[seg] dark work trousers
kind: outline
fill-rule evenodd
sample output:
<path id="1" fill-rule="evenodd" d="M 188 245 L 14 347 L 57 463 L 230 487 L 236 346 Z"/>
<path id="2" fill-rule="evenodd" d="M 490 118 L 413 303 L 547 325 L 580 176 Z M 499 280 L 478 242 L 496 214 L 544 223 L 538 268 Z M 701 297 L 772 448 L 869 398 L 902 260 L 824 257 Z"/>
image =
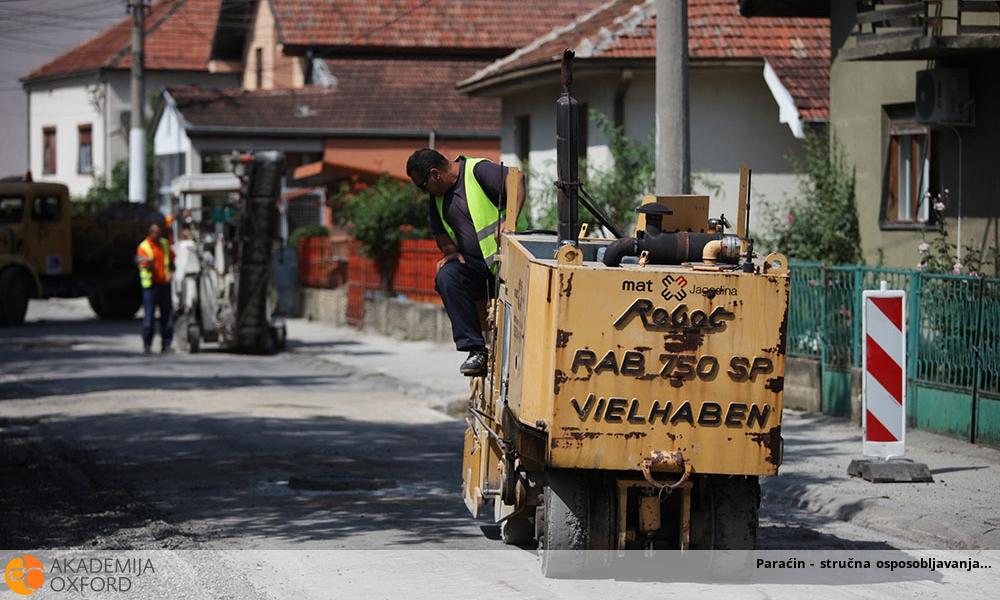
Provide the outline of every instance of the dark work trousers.
<path id="1" fill-rule="evenodd" d="M 143 288 L 143 300 L 144 314 L 142 334 L 144 346 L 149 348 L 152 344 L 154 333 L 154 312 L 158 307 L 159 311 L 160 334 L 162 339 L 162 348 L 170 347 L 173 336 L 173 314 L 170 284 L 154 284 L 152 288 Z"/>
<path id="2" fill-rule="evenodd" d="M 453 260 L 442 267 L 438 272 L 435 279 L 435 287 L 442 299 L 452 326 L 454 340 L 458 351 L 467 351 L 486 348 L 477 309 L 475 304 L 493 294 L 492 287 L 495 279 L 483 259 L 467 257 L 464 264 L 457 260 Z"/>

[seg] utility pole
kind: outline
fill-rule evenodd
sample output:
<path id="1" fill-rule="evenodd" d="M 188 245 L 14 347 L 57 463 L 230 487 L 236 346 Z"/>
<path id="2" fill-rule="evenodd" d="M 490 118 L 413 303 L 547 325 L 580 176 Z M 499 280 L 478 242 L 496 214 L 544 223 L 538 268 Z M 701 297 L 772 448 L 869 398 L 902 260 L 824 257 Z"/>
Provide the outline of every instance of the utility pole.
<path id="1" fill-rule="evenodd" d="M 129 179 L 128 190 L 129 202 L 142 203 L 146 201 L 146 170 L 144 112 L 144 38 L 145 0 L 128 0 L 133 19 L 132 46 L 131 91 L 129 146 Z"/>
<path id="2" fill-rule="evenodd" d="M 690 194 L 690 149 L 689 128 L 687 0 L 656 0 L 656 61 L 655 65 L 656 107 L 656 195 Z"/>

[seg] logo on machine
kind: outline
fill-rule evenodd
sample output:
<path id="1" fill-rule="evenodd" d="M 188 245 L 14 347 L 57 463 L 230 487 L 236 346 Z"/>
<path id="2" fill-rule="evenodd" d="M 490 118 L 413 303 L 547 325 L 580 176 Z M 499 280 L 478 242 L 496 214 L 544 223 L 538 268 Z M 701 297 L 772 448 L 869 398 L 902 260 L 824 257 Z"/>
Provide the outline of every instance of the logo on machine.
<path id="1" fill-rule="evenodd" d="M 669 274 L 661 280 L 664 285 L 664 289 L 661 293 L 664 299 L 669 300 L 675 299 L 680 301 L 687 297 L 687 293 L 684 288 L 687 286 L 687 280 L 682 276 L 675 277 Z"/>

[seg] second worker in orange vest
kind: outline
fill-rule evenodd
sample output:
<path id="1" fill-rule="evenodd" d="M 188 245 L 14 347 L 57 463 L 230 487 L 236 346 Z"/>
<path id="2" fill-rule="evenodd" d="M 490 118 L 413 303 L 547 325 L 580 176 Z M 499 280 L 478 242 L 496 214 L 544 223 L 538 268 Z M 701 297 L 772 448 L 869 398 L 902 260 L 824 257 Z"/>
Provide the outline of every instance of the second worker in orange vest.
<path id="1" fill-rule="evenodd" d="M 160 334 L 162 339 L 162 352 L 167 353 L 173 352 L 171 346 L 173 335 L 173 310 L 170 284 L 173 268 L 174 257 L 168 239 L 162 235 L 158 224 L 151 224 L 147 237 L 139 244 L 136 253 L 136 260 L 138 265 L 143 297 L 144 315 L 142 334 L 144 350 L 147 354 L 151 352 L 154 333 L 154 312 L 159 309 Z"/>

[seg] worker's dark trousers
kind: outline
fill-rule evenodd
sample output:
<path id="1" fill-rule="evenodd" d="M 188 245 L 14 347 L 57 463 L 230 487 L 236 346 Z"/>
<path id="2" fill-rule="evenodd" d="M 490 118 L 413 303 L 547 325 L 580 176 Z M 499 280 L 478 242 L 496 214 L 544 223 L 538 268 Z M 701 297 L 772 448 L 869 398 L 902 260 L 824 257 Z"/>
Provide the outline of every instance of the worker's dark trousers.
<path id="1" fill-rule="evenodd" d="M 486 348 L 477 309 L 475 304 L 492 295 L 493 275 L 482 259 L 468 257 L 464 264 L 456 260 L 449 262 L 438 271 L 435 281 L 435 287 L 442 299 L 452 326 L 454 341 L 459 352 Z"/>
<path id="2" fill-rule="evenodd" d="M 154 333 L 154 312 L 158 307 L 160 315 L 159 322 L 163 348 L 170 347 L 173 336 L 173 314 L 170 284 L 154 284 L 152 288 L 143 288 L 143 300 L 144 314 L 142 334 L 144 346 L 149 348 L 152 344 Z"/>

